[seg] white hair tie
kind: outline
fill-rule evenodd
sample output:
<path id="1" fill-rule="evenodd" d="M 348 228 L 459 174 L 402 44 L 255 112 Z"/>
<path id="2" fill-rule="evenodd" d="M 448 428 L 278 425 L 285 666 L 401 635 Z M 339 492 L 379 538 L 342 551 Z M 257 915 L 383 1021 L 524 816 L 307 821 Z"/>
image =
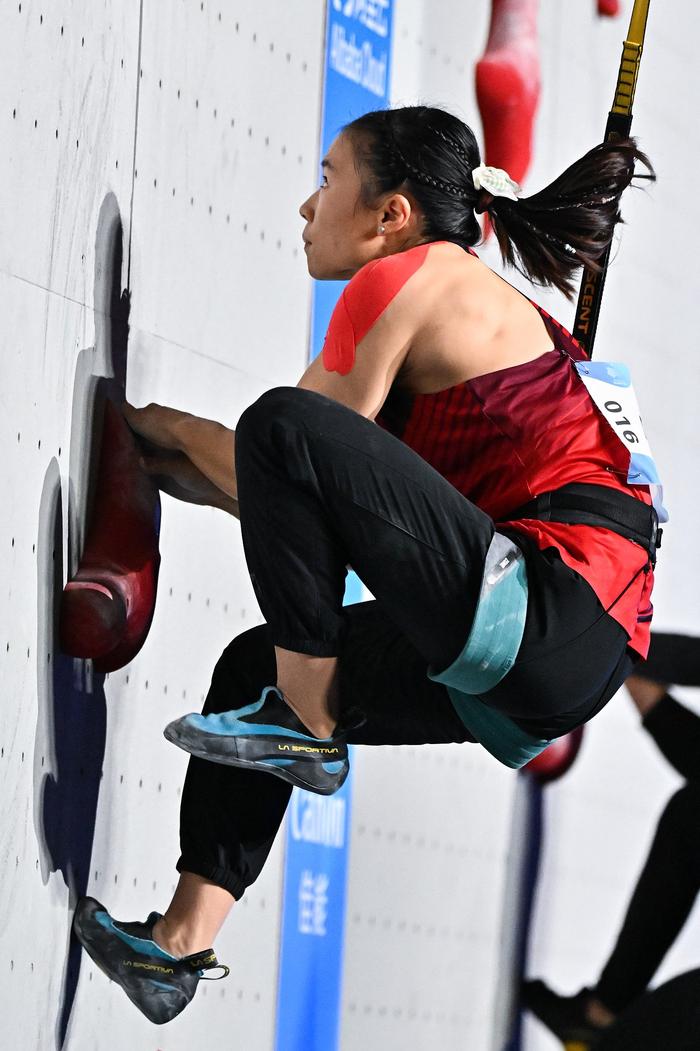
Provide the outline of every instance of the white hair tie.
<path id="1" fill-rule="evenodd" d="M 505 170 L 490 166 L 480 165 L 471 171 L 474 187 L 478 190 L 483 190 L 495 197 L 504 197 L 516 202 L 520 186 L 512 180 Z"/>

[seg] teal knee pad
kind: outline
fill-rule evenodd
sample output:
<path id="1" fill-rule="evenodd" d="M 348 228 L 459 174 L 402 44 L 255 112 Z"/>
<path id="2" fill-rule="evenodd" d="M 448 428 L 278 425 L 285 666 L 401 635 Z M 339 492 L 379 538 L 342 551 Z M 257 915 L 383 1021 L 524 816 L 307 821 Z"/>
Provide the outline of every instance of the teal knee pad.
<path id="1" fill-rule="evenodd" d="M 527 612 L 528 588 L 526 567 L 522 552 L 509 538 L 495 532 L 486 555 L 481 590 L 472 626 L 464 648 L 453 663 L 442 671 L 428 670 L 429 678 L 446 686 L 453 705 L 463 724 L 482 745 L 503 764 L 514 769 L 522 767 L 548 746 L 552 741 L 533 737 L 524 731 L 507 716 L 484 703 L 480 698 L 504 678 L 515 662 L 522 640 Z"/>

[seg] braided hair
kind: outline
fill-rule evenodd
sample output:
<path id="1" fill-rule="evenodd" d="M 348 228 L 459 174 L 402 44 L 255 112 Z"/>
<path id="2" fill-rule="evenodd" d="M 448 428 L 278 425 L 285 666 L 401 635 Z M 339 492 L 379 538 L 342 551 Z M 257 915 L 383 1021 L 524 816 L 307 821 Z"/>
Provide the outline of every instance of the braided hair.
<path id="1" fill-rule="evenodd" d="M 415 106 L 367 112 L 342 129 L 351 139 L 362 180 L 362 201 L 371 208 L 382 195 L 403 189 L 411 193 L 422 213 L 423 235 L 427 241 L 446 240 L 467 248 L 481 241 L 481 229 L 476 216 L 487 211 L 496 235 L 503 259 L 536 285 L 555 286 L 570 298 L 573 293 L 573 276 L 582 266 L 599 270 L 598 260 L 611 241 L 616 223 L 621 222 L 619 198 L 634 176 L 635 160 L 642 161 L 650 173 L 646 178 L 655 177 L 647 157 L 638 150 L 634 138 L 603 143 L 587 153 L 538 194 L 512 201 L 475 188 L 471 172 L 482 163 L 474 132 L 458 118 L 436 107 Z"/>

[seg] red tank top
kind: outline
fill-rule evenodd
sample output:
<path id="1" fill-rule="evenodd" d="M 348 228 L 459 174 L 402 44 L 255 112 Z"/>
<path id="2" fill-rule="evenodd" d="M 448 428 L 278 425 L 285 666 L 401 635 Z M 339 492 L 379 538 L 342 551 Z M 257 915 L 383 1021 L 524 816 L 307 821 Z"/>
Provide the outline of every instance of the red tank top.
<path id="1" fill-rule="evenodd" d="M 509 514 L 539 494 L 577 481 L 619 489 L 648 504 L 652 502 L 648 488 L 627 486 L 628 454 L 594 404 L 571 362 L 586 357 L 571 335 L 535 303 L 556 348 L 534 360 L 466 381 L 434 394 L 411 394 L 394 383 L 375 422 L 402 440 L 496 522 L 529 536 L 540 549 L 555 548 L 564 562 L 587 580 L 605 609 L 627 631 L 632 648 L 643 656 L 647 655 L 652 608 L 649 602 L 654 579 L 651 570 L 640 572 L 649 560 L 640 546 L 604 528 L 528 520 L 511 520 Z M 426 245 L 399 255 L 401 270 L 410 275 L 424 261 Z M 397 256 L 371 264 L 375 274 L 358 273 L 346 291 L 360 291 L 368 278 L 381 279 L 377 269 L 389 269 Z M 347 332 L 349 327 L 335 316 L 328 333 Z M 346 296 L 344 310 L 352 307 L 352 296 Z M 359 342 L 356 322 L 353 342 Z"/>

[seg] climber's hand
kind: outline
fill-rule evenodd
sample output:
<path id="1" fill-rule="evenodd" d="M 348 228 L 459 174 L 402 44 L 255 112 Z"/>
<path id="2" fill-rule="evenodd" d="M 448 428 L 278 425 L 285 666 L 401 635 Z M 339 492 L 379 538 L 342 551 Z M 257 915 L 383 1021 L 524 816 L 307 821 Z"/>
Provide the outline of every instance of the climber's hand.
<path id="1" fill-rule="evenodd" d="M 178 429 L 184 420 L 191 418 L 190 414 L 171 408 L 153 403 L 141 408 L 136 408 L 125 401 L 122 406 L 123 415 L 130 428 L 139 436 L 165 449 L 176 450 L 180 448 Z"/>

